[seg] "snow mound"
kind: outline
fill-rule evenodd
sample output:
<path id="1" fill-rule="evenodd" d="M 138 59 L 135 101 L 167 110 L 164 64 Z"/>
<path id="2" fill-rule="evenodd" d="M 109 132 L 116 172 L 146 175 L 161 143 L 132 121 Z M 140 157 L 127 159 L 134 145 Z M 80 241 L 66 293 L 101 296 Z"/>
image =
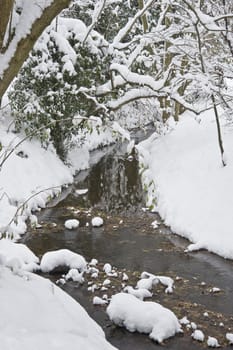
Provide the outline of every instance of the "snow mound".
<path id="1" fill-rule="evenodd" d="M 23 277 L 15 275 L 7 268 L 1 267 L 1 277 L 0 300 L 1 319 L 0 323 L 1 331 L 1 349 L 8 350 L 30 350 L 28 349 L 39 350 L 43 349 L 50 350 L 66 349 L 73 350 L 81 349 L 90 350 L 111 350 L 116 349 L 106 341 L 103 331 L 89 316 L 80 304 L 59 288 L 48 280 L 34 274 L 26 272 Z"/>
<path id="2" fill-rule="evenodd" d="M 2 264 L 3 265 L 10 267 L 14 270 L 17 269 L 22 269 L 28 271 L 38 270 L 39 268 L 38 264 L 39 260 L 37 256 L 25 245 L 21 243 L 15 243 L 12 241 L 4 238 L 0 240 L 0 253 Z"/>
<path id="3" fill-rule="evenodd" d="M 56 267 L 63 266 L 67 266 L 71 269 L 77 269 L 81 271 L 81 272 L 85 270 L 87 265 L 87 263 L 84 257 L 67 249 L 61 249 L 59 250 L 53 251 L 45 253 L 42 258 L 41 261 L 40 267 L 43 272 L 49 272 L 56 268 Z"/>
<path id="4" fill-rule="evenodd" d="M 75 219 L 68 219 L 70 220 L 66 220 L 64 225 L 66 228 L 72 230 L 70 229 L 74 229 L 78 227 L 79 227 L 79 221 Z"/>
<path id="5" fill-rule="evenodd" d="M 96 217 L 92 218 L 91 222 L 93 227 L 99 227 L 103 225 L 103 219 L 100 217 Z"/>
<path id="6" fill-rule="evenodd" d="M 181 326 L 174 313 L 170 310 L 157 303 L 151 302 L 150 301 L 144 302 L 129 294 L 123 293 L 118 293 L 112 297 L 111 301 L 107 309 L 107 313 L 110 319 L 116 324 L 120 326 L 124 326 L 128 331 L 133 332 L 137 331 L 141 333 L 149 334 L 150 338 L 160 343 L 164 340 L 175 335 L 176 333 L 181 332 Z"/>

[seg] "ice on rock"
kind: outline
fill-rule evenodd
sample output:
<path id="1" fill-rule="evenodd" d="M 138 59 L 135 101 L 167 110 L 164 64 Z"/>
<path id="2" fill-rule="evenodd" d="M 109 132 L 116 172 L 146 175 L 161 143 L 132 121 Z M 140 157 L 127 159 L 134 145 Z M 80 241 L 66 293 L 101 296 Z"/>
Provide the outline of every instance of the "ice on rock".
<path id="1" fill-rule="evenodd" d="M 204 333 L 200 330 L 196 329 L 191 335 L 193 339 L 194 339 L 198 341 L 203 342 L 204 340 Z"/>
<path id="2" fill-rule="evenodd" d="M 229 344 L 233 344 L 233 333 L 226 333 L 226 338 L 229 342 Z"/>
<path id="3" fill-rule="evenodd" d="M 82 283 L 84 282 L 83 273 L 82 271 L 81 274 L 78 270 L 78 269 L 73 268 L 69 270 L 65 277 L 66 280 L 71 280 L 75 282 Z"/>
<path id="4" fill-rule="evenodd" d="M 76 228 L 79 227 L 79 221 L 75 219 L 68 219 L 70 220 L 66 220 L 64 225 L 66 228 L 71 230 Z"/>
<path id="5" fill-rule="evenodd" d="M 93 304 L 96 305 L 106 305 L 107 303 L 107 301 L 100 298 L 101 297 L 95 296 L 93 299 Z"/>
<path id="6" fill-rule="evenodd" d="M 123 293 L 118 293 L 113 296 L 109 305 L 107 308 L 107 313 L 110 319 L 116 324 L 120 326 L 124 326 L 128 331 L 133 332 L 137 331 L 141 333 L 148 333 L 150 338 L 160 343 L 165 339 L 173 336 L 177 333 L 182 332 L 180 323 L 174 313 L 170 310 L 157 303 L 149 301 L 144 302 L 129 294 Z"/>
<path id="7" fill-rule="evenodd" d="M 141 300 L 144 300 L 144 298 L 148 298 L 152 297 L 152 293 L 148 290 L 146 289 L 134 289 L 134 288 L 130 286 L 126 286 L 124 289 L 124 291 L 125 291 Z"/>
<path id="8" fill-rule="evenodd" d="M 56 268 L 57 267 L 62 266 L 66 266 L 70 268 L 71 269 L 77 269 L 82 272 L 86 269 L 87 263 L 84 257 L 78 254 L 67 249 L 61 249 L 59 250 L 53 251 L 45 253 L 42 258 L 41 261 L 40 267 L 43 272 L 49 272 Z"/>
<path id="9" fill-rule="evenodd" d="M 100 217 L 96 217 L 92 218 L 91 222 L 93 227 L 99 227 L 103 225 L 103 219 Z"/>
<path id="10" fill-rule="evenodd" d="M 214 337 L 208 336 L 207 345 L 210 347 L 220 347 L 220 346 L 217 339 Z"/>

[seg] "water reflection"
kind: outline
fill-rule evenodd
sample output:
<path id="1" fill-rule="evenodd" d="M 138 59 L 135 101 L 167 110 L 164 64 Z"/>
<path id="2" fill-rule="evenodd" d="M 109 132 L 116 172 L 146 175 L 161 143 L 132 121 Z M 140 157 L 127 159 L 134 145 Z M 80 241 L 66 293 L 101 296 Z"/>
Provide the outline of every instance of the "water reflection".
<path id="1" fill-rule="evenodd" d="M 122 145 L 121 147 L 110 148 L 106 154 L 102 153 L 102 157 L 98 157 L 98 162 L 89 169 L 77 175 L 75 183 L 65 199 L 66 205 L 77 205 L 88 208 L 93 207 L 109 213 L 117 213 L 125 211 L 135 212 L 141 207 L 144 200 L 143 195 L 142 187 L 139 174 L 139 165 L 136 155 L 130 156 L 126 153 L 126 145 Z M 88 193 L 82 196 L 77 194 L 76 190 L 81 188 L 88 188 Z M 60 206 L 64 205 L 61 201 L 59 205 Z M 96 158 L 95 153 L 92 157 Z"/>

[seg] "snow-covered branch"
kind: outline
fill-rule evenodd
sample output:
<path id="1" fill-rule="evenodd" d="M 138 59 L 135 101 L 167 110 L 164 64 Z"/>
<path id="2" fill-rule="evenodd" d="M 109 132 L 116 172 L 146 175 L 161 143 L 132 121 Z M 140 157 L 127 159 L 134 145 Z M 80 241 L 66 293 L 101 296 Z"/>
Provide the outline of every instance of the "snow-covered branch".
<path id="1" fill-rule="evenodd" d="M 156 0 L 149 0 L 141 10 L 137 12 L 135 16 L 129 20 L 127 24 L 121 29 L 115 37 L 112 44 L 113 48 L 119 48 L 121 47 L 121 43 L 122 41 L 125 37 L 131 30 L 134 25 L 145 13 L 148 9 L 155 1 Z"/>
<path id="2" fill-rule="evenodd" d="M 136 89 L 131 89 L 127 91 L 124 95 L 115 100 L 110 101 L 108 104 L 108 108 L 113 111 L 115 111 L 121 108 L 125 105 L 131 102 L 142 99 L 145 99 L 157 97 L 163 97 L 167 95 L 164 93 L 160 93 L 147 88 L 134 88 Z"/>
<path id="3" fill-rule="evenodd" d="M 21 4 L 20 14 L 17 14 L 15 8 L 13 17 L 14 23 L 14 34 L 9 42 L 7 47 L 3 53 L 0 53 L 0 97 L 2 96 L 26 59 L 35 42 L 39 36 L 52 20 L 61 10 L 69 5 L 70 0 L 35 0 L 31 1 L 22 1 Z M 0 14 L 0 22 L 2 20 Z"/>
<path id="4" fill-rule="evenodd" d="M 92 19 L 92 22 L 90 26 L 88 27 L 87 32 L 84 39 L 83 40 L 83 44 L 85 43 L 89 35 L 94 28 L 106 4 L 106 0 L 99 0 L 95 5 L 94 11 Z"/>

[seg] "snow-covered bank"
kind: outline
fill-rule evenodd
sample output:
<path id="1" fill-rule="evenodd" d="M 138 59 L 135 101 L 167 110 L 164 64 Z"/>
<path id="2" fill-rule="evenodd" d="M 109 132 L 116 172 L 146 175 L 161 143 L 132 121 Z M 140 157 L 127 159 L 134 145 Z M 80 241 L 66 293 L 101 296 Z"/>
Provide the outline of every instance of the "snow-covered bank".
<path id="1" fill-rule="evenodd" d="M 31 273 L 25 272 L 20 275 L 13 274 L 8 268 L 0 267 L 1 282 L 0 295 L 0 299 L 1 319 L 0 323 L 1 333 L 1 348 L 5 350 L 27 350 L 32 349 L 39 350 L 43 349 L 52 350 L 58 349 L 62 350 L 66 349 L 105 350 L 116 349 L 107 342 L 101 328 L 92 320 L 81 306 L 67 294 L 48 280 Z"/>
<path id="2" fill-rule="evenodd" d="M 143 174 L 143 182 L 148 191 L 148 206 L 156 202 L 155 206 L 166 223 L 174 232 L 187 238 L 194 243 L 189 246 L 189 250 L 205 248 L 224 257 L 233 259 L 233 236 L 232 232 L 233 222 L 232 210 L 233 204 L 233 133 L 232 128 L 225 126 L 223 135 L 227 162 L 227 166 L 223 167 L 221 163 L 220 152 L 218 148 L 216 126 L 213 111 L 204 113 L 199 124 L 190 114 L 185 114 L 177 124 L 173 126 L 173 130 L 163 136 L 153 135 L 147 140 L 141 143 L 138 147 L 140 154 L 140 160 L 145 170 Z"/>
<path id="3" fill-rule="evenodd" d="M 111 144 L 116 140 L 116 136 L 113 136 L 112 129 L 104 129 L 99 132 L 95 129 L 92 134 L 86 134 L 83 142 L 84 135 L 78 135 L 76 142 L 77 145 L 69 152 L 66 166 L 58 157 L 54 149 L 51 144 L 47 149 L 41 147 L 39 141 L 33 140 L 23 140 L 24 136 L 15 134 L 7 131 L 7 127 L 3 123 L 1 127 L 0 136 L 1 147 L 0 152 L 0 164 L 2 163 L 0 174 L 0 233 L 8 232 L 16 239 L 26 231 L 26 226 L 25 221 L 28 217 L 36 225 L 36 218 L 31 212 L 45 207 L 47 202 L 53 197 L 61 192 L 62 186 L 69 184 L 73 182 L 73 175 L 78 171 L 89 168 L 90 151 L 100 146 Z"/>

